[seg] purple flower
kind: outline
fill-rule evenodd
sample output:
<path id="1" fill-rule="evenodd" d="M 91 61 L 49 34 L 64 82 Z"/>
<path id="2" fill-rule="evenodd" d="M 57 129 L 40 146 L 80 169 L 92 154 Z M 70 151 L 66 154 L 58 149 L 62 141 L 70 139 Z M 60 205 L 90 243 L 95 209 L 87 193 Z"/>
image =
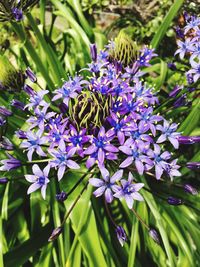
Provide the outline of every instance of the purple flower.
<path id="1" fill-rule="evenodd" d="M 117 237 L 118 240 L 121 246 L 123 247 L 124 244 L 127 240 L 127 236 L 125 231 L 123 227 L 121 226 L 117 226 L 115 230 Z"/>
<path id="2" fill-rule="evenodd" d="M 142 128 L 143 132 L 150 130 L 148 129 L 150 129 L 154 137 L 156 134 L 156 129 L 155 123 L 162 120 L 163 118 L 161 116 L 157 115 L 152 115 L 153 111 L 153 109 L 154 108 L 150 107 L 146 109 L 144 109 L 140 112 L 142 113 L 136 115 L 136 119 L 138 119 L 140 120 L 138 125 L 141 130 Z M 135 119 L 134 116 L 133 114 L 133 119 Z"/>
<path id="3" fill-rule="evenodd" d="M 155 167 L 155 169 L 156 179 L 158 180 L 160 179 L 162 175 L 164 170 L 166 170 L 168 163 L 167 164 L 166 160 L 170 159 L 171 155 L 168 151 L 161 153 L 161 149 L 158 144 L 154 144 L 154 151 L 150 149 L 147 151 L 147 155 L 154 160 L 153 163 Z M 152 165 L 150 164 L 149 164 L 150 166 Z"/>
<path id="4" fill-rule="evenodd" d="M 176 159 L 174 160 L 167 165 L 166 164 L 165 170 L 167 174 L 170 178 L 172 181 L 173 179 L 174 175 L 176 177 L 178 177 L 182 175 L 178 170 L 180 167 L 180 166 L 176 164 L 178 160 L 179 159 Z"/>
<path id="5" fill-rule="evenodd" d="M 178 149 L 179 145 L 178 138 L 180 135 L 180 133 L 176 132 L 176 130 L 178 126 L 176 123 L 172 123 L 171 126 L 168 121 L 164 120 L 164 122 L 163 126 L 159 125 L 158 124 L 156 128 L 162 132 L 161 136 L 158 138 L 157 143 L 162 143 L 168 139 L 172 145 L 173 145 L 175 149 Z"/>
<path id="6" fill-rule="evenodd" d="M 79 156 L 83 157 L 84 155 L 83 145 L 89 141 L 89 136 L 86 135 L 86 129 L 83 129 L 78 132 L 73 125 L 70 125 L 69 128 L 70 128 L 69 133 L 66 137 L 67 147 L 67 151 L 71 150 L 72 148 L 76 148 L 76 152 L 77 152 Z"/>
<path id="7" fill-rule="evenodd" d="M 116 185 L 116 182 L 120 180 L 122 178 L 123 174 L 123 170 L 120 170 L 110 177 L 110 175 L 107 169 L 103 168 L 100 168 L 101 174 L 103 178 L 104 179 L 93 178 L 89 179 L 89 183 L 93 185 L 94 187 L 98 187 L 98 189 L 94 191 L 93 195 L 94 194 L 97 198 L 98 197 L 104 194 L 105 196 L 106 202 L 111 203 L 113 200 L 113 192 Z"/>
<path id="8" fill-rule="evenodd" d="M 31 67 L 28 67 L 25 72 L 26 77 L 30 79 L 30 81 L 34 83 L 37 82 L 37 78 L 33 71 L 29 68 Z"/>
<path id="9" fill-rule="evenodd" d="M 6 107 L 0 106 L 0 115 L 7 117 L 7 116 L 11 116 L 12 114 L 13 113 L 5 108 Z"/>
<path id="10" fill-rule="evenodd" d="M 122 179 L 120 180 L 121 186 L 115 186 L 114 191 L 116 192 L 114 195 L 114 197 L 121 199 L 123 199 L 124 198 L 130 210 L 131 209 L 132 209 L 134 201 L 134 200 L 143 201 L 143 198 L 140 193 L 137 192 L 145 185 L 142 183 L 133 183 L 133 176 L 129 171 L 128 181 L 124 179 Z"/>
<path id="11" fill-rule="evenodd" d="M 193 60 L 191 62 L 192 69 L 187 72 L 187 74 L 191 74 L 193 75 L 193 79 L 195 83 L 196 82 L 199 80 L 200 76 L 200 63 Z"/>
<path id="12" fill-rule="evenodd" d="M 168 68 L 174 71 L 177 69 L 176 66 L 177 65 L 173 62 L 168 62 L 170 63 L 167 63 Z"/>
<path id="13" fill-rule="evenodd" d="M 12 13 L 14 17 L 17 22 L 22 20 L 23 18 L 23 13 L 22 9 L 17 9 L 19 8 L 15 7 L 13 8 L 12 9 Z"/>
<path id="14" fill-rule="evenodd" d="M 59 147 L 59 149 L 55 149 L 49 150 L 49 152 L 53 157 L 50 162 L 50 166 L 54 168 L 58 168 L 58 179 L 59 181 L 62 179 L 67 167 L 71 169 L 79 169 L 80 167 L 76 162 L 70 159 L 75 153 L 76 152 L 76 148 L 71 149 L 67 154 L 66 149 L 64 142 L 62 145 L 62 146 Z"/>
<path id="15" fill-rule="evenodd" d="M 20 139 L 26 139 L 27 137 L 27 133 L 26 132 L 22 130 L 19 130 L 15 132 L 16 136 Z"/>
<path id="16" fill-rule="evenodd" d="M 46 90 L 41 90 L 36 93 L 35 91 L 34 95 L 31 95 L 30 98 L 30 103 L 25 106 L 26 109 L 28 107 L 29 109 L 39 107 L 37 106 L 41 106 L 46 107 L 48 105 L 46 101 L 44 100 L 43 99 L 44 95 L 45 95 L 50 91 Z"/>
<path id="17" fill-rule="evenodd" d="M 4 117 L 0 116 L 0 127 L 4 125 L 6 123 L 6 119 Z"/>
<path id="18" fill-rule="evenodd" d="M 28 150 L 27 156 L 29 161 L 32 161 L 32 156 L 34 152 L 35 151 L 38 155 L 42 156 L 46 156 L 46 155 L 42 149 L 41 146 L 45 144 L 47 141 L 47 137 L 43 136 L 41 131 L 39 131 L 36 133 L 35 133 L 32 131 L 28 131 L 26 134 L 26 136 L 27 140 L 25 140 L 21 143 L 20 147 L 25 149 Z"/>
<path id="19" fill-rule="evenodd" d="M 120 120 L 120 119 L 115 113 L 111 112 L 111 117 L 110 117 L 107 119 L 112 127 L 108 132 L 107 131 L 108 136 L 114 136 L 116 135 L 119 141 L 120 145 L 123 145 L 125 140 L 125 136 L 124 132 L 127 131 L 127 127 L 129 131 L 130 129 L 134 130 L 134 128 L 133 124 L 130 124 L 130 122 L 131 118 L 127 116 Z"/>
<path id="20" fill-rule="evenodd" d="M 30 127 L 31 129 L 37 126 L 38 126 L 41 131 L 43 132 L 45 127 L 45 123 L 57 113 L 53 112 L 47 112 L 47 110 L 49 106 L 47 103 L 42 109 L 39 109 L 37 106 L 36 109 L 35 108 L 34 113 L 35 117 L 32 116 L 26 121 L 32 124 L 31 125 Z"/>
<path id="21" fill-rule="evenodd" d="M 49 143 L 50 143 L 50 148 L 52 148 L 55 146 L 62 146 L 62 144 L 66 141 L 68 132 L 66 129 L 66 125 L 68 124 L 68 120 L 63 120 L 63 122 L 61 117 L 54 118 L 56 117 L 52 118 L 50 118 L 48 125 L 49 130 L 47 135 Z"/>
<path id="22" fill-rule="evenodd" d="M 193 30 L 197 31 L 199 30 L 200 22 L 200 18 L 199 18 L 195 16 L 191 16 L 189 21 L 187 21 L 187 24 L 184 28 L 184 33 L 186 34 L 188 31 Z"/>
<path id="23" fill-rule="evenodd" d="M 158 56 L 156 55 L 158 54 L 154 53 L 154 49 L 149 49 L 149 48 L 145 46 L 140 52 L 141 52 L 141 54 L 138 59 L 139 66 L 150 66 L 149 62 L 153 57 Z"/>
<path id="24" fill-rule="evenodd" d="M 56 94 L 52 99 L 52 101 L 56 101 L 58 99 L 62 98 L 65 105 L 66 104 L 68 107 L 68 103 L 71 98 L 73 99 L 77 97 L 79 92 L 82 90 L 82 85 L 85 84 L 85 81 L 81 79 L 83 78 L 81 76 L 79 77 L 77 76 L 73 79 L 69 78 L 69 81 L 66 81 L 60 89 L 55 90 L 55 94 Z"/>
<path id="25" fill-rule="evenodd" d="M 193 41 L 192 43 L 191 38 L 190 40 L 189 38 L 184 41 L 184 42 L 179 40 L 178 39 L 177 44 L 179 48 L 175 53 L 176 54 L 174 55 L 179 54 L 181 60 L 183 60 L 184 57 L 187 52 L 192 52 L 193 50 Z"/>
<path id="26" fill-rule="evenodd" d="M 50 166 L 48 165 L 45 167 L 43 171 L 41 170 L 37 164 L 34 164 L 32 168 L 33 174 L 34 175 L 25 175 L 25 179 L 29 182 L 33 183 L 32 184 L 28 189 L 27 194 L 30 194 L 40 188 L 41 190 L 42 197 L 45 199 L 46 198 L 46 194 L 47 184 L 51 181 L 48 179 L 48 175 L 50 170 Z"/>
<path id="27" fill-rule="evenodd" d="M 125 168 L 129 166 L 134 162 L 137 170 L 140 175 L 142 175 L 144 171 L 145 167 L 144 166 L 144 162 L 151 164 L 151 160 L 150 160 L 142 153 L 142 149 L 138 147 L 136 143 L 134 143 L 129 147 L 127 142 L 125 142 L 124 145 L 119 147 L 119 150 L 129 156 L 121 163 L 119 167 L 121 168 Z"/>
<path id="28" fill-rule="evenodd" d="M 114 145 L 110 144 L 110 141 L 114 138 L 112 137 L 108 137 L 108 135 L 109 134 L 105 133 L 105 128 L 103 127 L 101 127 L 98 134 L 97 138 L 95 137 L 92 138 L 90 142 L 93 143 L 85 150 L 84 154 L 89 155 L 95 153 L 93 152 L 97 152 L 98 154 L 97 159 L 99 164 L 102 165 L 103 165 L 106 155 L 107 152 L 109 152 L 112 154 L 118 152 L 118 150 Z"/>
<path id="29" fill-rule="evenodd" d="M 17 168 L 21 166 L 21 162 L 22 161 L 18 160 L 12 156 L 8 153 L 7 152 L 7 157 L 8 155 L 9 159 L 1 160 L 0 163 L 3 165 L 0 167 L 0 171 L 9 171 Z"/>

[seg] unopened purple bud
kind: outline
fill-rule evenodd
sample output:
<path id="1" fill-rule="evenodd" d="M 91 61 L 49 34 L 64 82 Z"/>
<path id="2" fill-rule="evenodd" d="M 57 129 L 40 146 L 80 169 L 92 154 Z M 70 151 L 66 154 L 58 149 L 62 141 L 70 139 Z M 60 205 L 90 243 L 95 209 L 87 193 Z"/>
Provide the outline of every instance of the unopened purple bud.
<path id="1" fill-rule="evenodd" d="M 121 245 L 122 247 L 127 240 L 127 236 L 125 231 L 123 227 L 121 226 L 117 226 L 115 230 L 116 232 L 117 238 L 119 242 Z"/>
<path id="2" fill-rule="evenodd" d="M 12 12 L 14 17 L 16 21 L 21 21 L 23 18 L 23 14 L 22 9 L 19 9 L 15 7 L 13 9 L 12 7 Z"/>
<path id="3" fill-rule="evenodd" d="M 62 227 L 58 227 L 54 229 L 51 235 L 48 240 L 50 242 L 51 242 L 58 238 L 58 237 L 62 232 L 63 228 Z"/>
<path id="4" fill-rule="evenodd" d="M 33 88 L 26 84 L 25 84 L 23 89 L 24 89 L 25 92 L 30 95 L 33 96 L 35 95 L 35 93 L 33 89 Z"/>
<path id="5" fill-rule="evenodd" d="M 19 110 L 24 110 L 25 105 L 23 105 L 25 104 L 21 102 L 21 101 L 13 99 L 11 102 L 11 105 L 15 107 L 16 108 L 21 109 Z"/>
<path id="6" fill-rule="evenodd" d="M 10 159 L 5 159 L 0 161 L 0 163 L 3 165 L 0 167 L 0 171 L 9 171 L 17 168 L 21 166 L 21 161 L 15 158 L 9 154 L 7 152 L 7 154 L 9 158 Z"/>
<path id="7" fill-rule="evenodd" d="M 9 180 L 7 179 L 9 178 L 3 177 L 1 178 L 0 179 L 0 184 L 7 184 Z"/>
<path id="8" fill-rule="evenodd" d="M 185 184 L 184 186 L 184 190 L 188 193 L 189 193 L 193 195 L 197 195 L 198 193 L 197 189 L 192 186 L 189 184 Z"/>
<path id="9" fill-rule="evenodd" d="M 197 89 L 194 87 L 190 87 L 186 89 L 188 89 L 188 92 L 193 92 Z"/>
<path id="10" fill-rule="evenodd" d="M 193 76 L 193 75 L 189 73 L 185 75 L 187 76 L 186 77 L 188 84 L 190 84 L 194 83 Z"/>
<path id="11" fill-rule="evenodd" d="M 171 62 L 170 62 L 168 63 L 167 64 L 168 68 L 174 71 L 175 69 L 176 71 L 176 66 L 175 63 Z"/>
<path id="12" fill-rule="evenodd" d="M 182 205 L 183 203 L 184 202 L 180 199 L 173 197 L 170 196 L 170 198 L 169 196 L 167 200 L 168 204 L 175 206 Z"/>
<path id="13" fill-rule="evenodd" d="M 188 95 L 184 94 L 176 100 L 173 105 L 176 109 L 177 108 L 185 105 L 186 104 L 186 100 L 187 96 Z"/>
<path id="14" fill-rule="evenodd" d="M 158 244 L 162 243 L 160 242 L 160 238 L 158 232 L 154 229 L 150 229 L 149 232 L 150 237 Z"/>
<path id="15" fill-rule="evenodd" d="M 13 145 L 7 137 L 3 136 L 2 135 L 2 139 L 0 141 L 0 148 L 6 150 L 10 151 L 13 150 Z"/>
<path id="16" fill-rule="evenodd" d="M 185 21 L 188 22 L 190 20 L 191 16 L 185 11 L 184 10 L 183 14 Z"/>
<path id="17" fill-rule="evenodd" d="M 4 107 L 0 106 L 0 115 L 6 116 L 5 117 L 13 115 L 12 114 L 12 112 L 8 110 Z"/>
<path id="18" fill-rule="evenodd" d="M 170 97 L 175 97 L 182 89 L 183 88 L 177 85 L 173 88 L 173 89 L 169 94 Z"/>
<path id="19" fill-rule="evenodd" d="M 16 136 L 20 139 L 26 139 L 27 137 L 27 133 L 26 132 L 22 130 L 19 130 L 15 132 Z"/>
<path id="20" fill-rule="evenodd" d="M 30 80 L 30 81 L 34 83 L 37 82 L 37 78 L 33 71 L 28 67 L 25 72 L 26 78 L 27 76 Z"/>
<path id="21" fill-rule="evenodd" d="M 4 125 L 6 122 L 5 118 L 4 118 L 0 116 L 0 127 Z"/>
<path id="22" fill-rule="evenodd" d="M 190 144 L 199 143 L 200 141 L 200 136 L 179 136 L 178 139 L 179 143 L 182 144 Z"/>
<path id="23" fill-rule="evenodd" d="M 61 202 L 65 201 L 66 200 L 68 196 L 66 192 L 62 191 L 61 193 L 57 194 L 56 195 L 56 199 Z"/>
<path id="24" fill-rule="evenodd" d="M 187 168 L 192 169 L 199 169 L 200 167 L 200 162 L 188 162 L 186 165 Z"/>
<path id="25" fill-rule="evenodd" d="M 182 29 L 178 26 L 175 28 L 176 33 L 178 38 L 183 39 L 184 39 L 184 33 Z"/>
<path id="26" fill-rule="evenodd" d="M 94 62 L 96 62 L 97 58 L 97 49 L 96 44 L 90 44 L 90 51 L 91 57 Z"/>
<path id="27" fill-rule="evenodd" d="M 66 113 L 68 110 L 68 108 L 66 104 L 65 103 L 61 103 L 59 106 L 59 110 L 60 108 L 61 113 L 66 114 Z"/>

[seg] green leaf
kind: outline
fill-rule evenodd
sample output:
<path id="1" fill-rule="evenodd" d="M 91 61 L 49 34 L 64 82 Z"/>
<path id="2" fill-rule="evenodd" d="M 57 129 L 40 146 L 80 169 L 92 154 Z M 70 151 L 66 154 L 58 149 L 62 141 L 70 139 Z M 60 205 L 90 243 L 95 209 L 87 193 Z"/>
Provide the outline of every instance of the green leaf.
<path id="1" fill-rule="evenodd" d="M 200 99 L 197 99 L 197 100 L 193 102 L 193 106 L 191 111 L 187 117 L 181 124 L 177 131 L 179 132 L 183 132 L 183 135 L 188 135 L 199 125 L 200 117 Z"/>
<path id="2" fill-rule="evenodd" d="M 14 267 L 12 266 L 18 267 L 22 266 L 30 257 L 34 256 L 37 251 L 45 245 L 47 244 L 49 235 L 50 235 L 51 231 L 51 229 L 50 224 L 49 224 L 42 228 L 42 230 L 35 235 L 33 237 L 26 241 L 22 244 L 5 254 L 4 257 L 5 266 L 8 267 Z"/>
<path id="3" fill-rule="evenodd" d="M 158 29 L 151 42 L 151 46 L 154 48 L 157 48 L 159 45 L 162 39 L 166 33 L 167 30 L 170 25 L 170 24 L 178 12 L 184 2 L 184 0 L 176 0 L 172 6 L 171 7 L 169 11 L 164 19 L 162 23 Z"/>
<path id="4" fill-rule="evenodd" d="M 90 200 L 91 192 L 93 188 L 89 185 L 87 192 L 83 194 L 81 198 L 73 210 L 71 217 L 72 225 L 76 235 L 74 240 L 78 239 L 80 243 L 82 250 L 85 254 L 91 264 L 90 266 L 94 266 L 98 267 L 107 266 L 101 247 L 98 234 L 95 217 L 92 208 Z M 73 251 L 71 251 L 66 266 L 71 266 L 73 259 L 72 254 L 73 256 Z M 69 201 L 69 199 L 66 203 L 66 208 L 69 207 L 73 200 Z M 76 242 L 72 245 L 75 249 Z"/>

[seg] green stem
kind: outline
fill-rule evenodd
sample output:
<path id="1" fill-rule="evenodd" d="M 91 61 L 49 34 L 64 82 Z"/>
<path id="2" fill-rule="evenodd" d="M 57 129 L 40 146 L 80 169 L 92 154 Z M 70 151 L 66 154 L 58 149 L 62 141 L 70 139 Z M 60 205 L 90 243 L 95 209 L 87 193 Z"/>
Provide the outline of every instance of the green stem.
<path id="1" fill-rule="evenodd" d="M 23 43 L 23 44 L 25 48 L 29 54 L 31 58 L 43 76 L 49 88 L 52 90 L 55 88 L 54 84 L 51 79 L 48 73 L 48 71 L 43 64 L 39 56 L 36 52 L 34 47 L 32 45 L 28 38 L 25 35 L 23 27 L 19 23 L 11 22 L 13 28 L 16 33 Z"/>

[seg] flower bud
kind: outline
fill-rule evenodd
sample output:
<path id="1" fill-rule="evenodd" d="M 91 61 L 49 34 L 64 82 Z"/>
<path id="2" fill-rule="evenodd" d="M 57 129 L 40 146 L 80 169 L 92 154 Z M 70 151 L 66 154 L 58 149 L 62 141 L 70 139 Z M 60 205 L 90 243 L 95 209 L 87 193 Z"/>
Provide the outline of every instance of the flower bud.
<path id="1" fill-rule="evenodd" d="M 58 238 L 58 237 L 62 232 L 63 228 L 62 227 L 58 227 L 54 229 L 51 235 L 48 240 L 49 242 L 53 241 Z"/>
<path id="2" fill-rule="evenodd" d="M 0 179 L 0 185 L 3 184 L 7 184 L 9 180 L 7 179 L 9 178 L 3 177 L 1 178 Z"/>
<path id="3" fill-rule="evenodd" d="M 33 89 L 33 88 L 26 84 L 25 84 L 23 89 L 24 89 L 25 92 L 31 96 L 34 96 L 35 94 L 34 90 Z"/>
<path id="4" fill-rule="evenodd" d="M 185 192 L 189 193 L 193 195 L 197 195 L 198 193 L 197 189 L 192 186 L 189 184 L 185 184 L 184 187 Z"/>
<path id="5" fill-rule="evenodd" d="M 177 85 L 173 88 L 173 89 L 169 94 L 170 97 L 175 97 L 182 89 L 182 87 Z"/>
<path id="6" fill-rule="evenodd" d="M 16 136 L 20 139 L 26 139 L 27 137 L 27 136 L 26 132 L 22 130 L 19 130 L 15 132 Z"/>
<path id="7" fill-rule="evenodd" d="M 17 9 L 19 8 L 15 7 L 13 8 L 12 9 L 12 13 L 14 17 L 17 22 L 22 20 L 23 18 L 23 14 L 22 9 Z"/>
<path id="8" fill-rule="evenodd" d="M 30 68 L 28 67 L 25 72 L 26 77 L 30 79 L 30 81 L 34 83 L 37 82 L 37 77 L 36 76 Z"/>
<path id="9" fill-rule="evenodd" d="M 186 105 L 186 100 L 187 96 L 188 95 L 184 94 L 176 100 L 173 105 L 175 108 L 176 108 Z"/>
<path id="10" fill-rule="evenodd" d="M 167 64 L 168 68 L 174 71 L 175 69 L 176 71 L 176 66 L 175 63 L 171 62 L 170 62 L 168 63 Z"/>
<path id="11" fill-rule="evenodd" d="M 97 49 L 96 44 L 90 44 L 90 51 L 91 57 L 94 62 L 96 62 L 97 58 Z"/>
<path id="12" fill-rule="evenodd" d="M 13 150 L 13 145 L 7 137 L 3 136 L 2 137 L 0 141 L 0 149 L 9 150 Z"/>
<path id="13" fill-rule="evenodd" d="M 11 101 L 11 105 L 16 108 L 22 110 L 24 110 L 25 105 L 23 105 L 25 104 L 20 101 L 14 99 Z"/>
<path id="14" fill-rule="evenodd" d="M 158 244 L 162 243 L 160 242 L 160 238 L 158 232 L 154 229 L 150 229 L 149 232 L 150 237 Z"/>
<path id="15" fill-rule="evenodd" d="M 200 141 L 200 136 L 179 136 L 178 139 L 179 143 L 182 144 L 190 144 L 199 143 Z"/>
<path id="16" fill-rule="evenodd" d="M 13 115 L 11 114 L 13 113 L 5 108 L 6 107 L 1 106 L 0 107 L 0 115 L 6 116 L 5 117 Z"/>
<path id="17" fill-rule="evenodd" d="M 127 240 L 127 236 L 125 231 L 123 227 L 121 226 L 117 226 L 115 230 L 116 232 L 117 238 L 119 242 L 121 245 L 122 247 Z"/>
<path id="18" fill-rule="evenodd" d="M 56 199 L 61 202 L 65 201 L 66 200 L 68 196 L 66 192 L 62 191 L 61 193 L 57 194 L 56 195 Z"/>
<path id="19" fill-rule="evenodd" d="M 186 165 L 187 168 L 192 169 L 199 169 L 200 167 L 200 162 L 188 162 Z"/>
<path id="20" fill-rule="evenodd" d="M 180 199 L 170 196 L 170 198 L 169 196 L 167 200 L 168 204 L 175 206 L 182 205 L 183 203 L 184 202 Z"/>

